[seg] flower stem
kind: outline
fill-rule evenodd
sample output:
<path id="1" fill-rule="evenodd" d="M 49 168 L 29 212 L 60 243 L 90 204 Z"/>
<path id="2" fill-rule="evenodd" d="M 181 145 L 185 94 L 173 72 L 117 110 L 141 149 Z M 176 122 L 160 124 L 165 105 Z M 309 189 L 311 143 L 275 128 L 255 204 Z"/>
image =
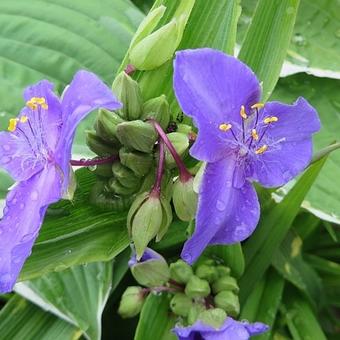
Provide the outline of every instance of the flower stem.
<path id="1" fill-rule="evenodd" d="M 180 180 L 182 182 L 186 182 L 192 178 L 191 174 L 187 169 L 180 156 L 179 155 L 171 142 L 162 128 L 156 120 L 152 119 L 148 120 L 152 123 L 159 136 L 167 147 L 168 149 L 175 161 L 179 170 Z"/>
<path id="2" fill-rule="evenodd" d="M 70 164 L 73 166 L 85 166 L 83 167 L 92 166 L 106 164 L 111 163 L 119 159 L 117 155 L 112 155 L 108 157 L 107 157 L 91 159 L 85 160 L 86 159 L 76 160 L 70 160 Z"/>
<path id="3" fill-rule="evenodd" d="M 161 190 L 161 184 L 163 175 L 164 167 L 165 156 L 164 149 L 164 145 L 163 140 L 160 139 L 159 142 L 159 160 L 157 169 L 156 180 L 154 185 L 151 191 L 151 195 L 159 197 Z"/>

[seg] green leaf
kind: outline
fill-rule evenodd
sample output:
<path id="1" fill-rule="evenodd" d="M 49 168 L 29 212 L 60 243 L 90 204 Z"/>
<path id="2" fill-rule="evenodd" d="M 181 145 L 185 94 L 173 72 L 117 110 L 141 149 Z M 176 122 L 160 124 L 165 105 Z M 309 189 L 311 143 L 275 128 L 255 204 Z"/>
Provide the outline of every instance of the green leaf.
<path id="1" fill-rule="evenodd" d="M 273 270 L 271 269 L 266 274 L 255 286 L 242 308 L 240 319 L 246 319 L 252 322 L 262 322 L 266 324 L 270 327 L 270 330 L 256 338 L 263 340 L 271 338 L 271 330 L 273 327 L 278 312 L 282 297 L 284 285 L 284 279 Z"/>
<path id="2" fill-rule="evenodd" d="M 97 340 L 101 339 L 101 316 L 110 292 L 112 276 L 112 261 L 106 262 L 99 262 L 86 265 L 74 266 L 61 272 L 46 274 L 37 279 L 20 283 L 15 286 L 15 291 L 22 296 L 40 307 L 73 324 L 83 331 L 87 339 Z"/>
<path id="3" fill-rule="evenodd" d="M 273 256 L 278 247 L 284 239 L 290 227 L 300 208 L 302 202 L 323 166 L 327 158 L 324 158 L 310 166 L 302 176 L 294 187 L 280 203 L 262 212 L 260 222 L 251 238 L 247 241 L 243 249 L 246 261 L 246 270 L 240 281 L 240 300 L 242 304 L 250 293 L 253 286 L 261 277 L 270 264 Z"/>
<path id="4" fill-rule="evenodd" d="M 259 0 L 255 12 L 241 48 L 238 58 L 246 63 L 256 74 L 260 82 L 263 82 L 263 102 L 268 99 L 278 80 L 281 68 L 284 61 L 292 34 L 298 8 L 299 4 L 299 0 L 288 0 L 284 1 L 276 0 Z"/>
<path id="5" fill-rule="evenodd" d="M 158 339 L 163 340 L 175 340 L 176 336 L 171 333 L 171 328 L 173 328 L 175 324 L 176 320 L 169 312 L 169 300 L 167 294 L 158 295 L 150 294 L 147 298 L 142 310 L 136 332 L 134 340 Z"/>
<path id="6" fill-rule="evenodd" d="M 75 195 L 74 201 L 70 202 L 63 201 L 54 206 L 55 214 L 46 217 L 42 228 L 38 238 L 33 248 L 32 254 L 26 262 L 20 275 L 20 281 L 31 279 L 52 271 L 59 271 L 64 270 L 74 265 L 85 263 L 101 261 L 107 261 L 113 258 L 121 252 L 128 246 L 129 242 L 126 225 L 126 212 L 119 213 L 111 212 L 100 212 L 97 207 L 91 206 L 89 202 L 89 190 L 95 182 L 95 177 L 88 169 L 82 169 L 76 172 L 78 184 L 78 188 Z"/>
<path id="7" fill-rule="evenodd" d="M 81 335 L 81 331 L 67 322 L 56 317 L 52 314 L 44 311 L 38 307 L 24 299 L 18 296 L 13 296 L 0 313 L 0 339 L 3 340 L 13 339 L 38 340 L 52 340 L 79 339 Z"/>
<path id="8" fill-rule="evenodd" d="M 336 80 L 317 78 L 302 74 L 281 79 L 271 99 L 289 103 L 295 100 L 299 96 L 305 97 L 318 111 L 321 121 L 321 131 L 315 135 L 314 140 L 315 149 L 319 150 L 327 146 L 335 141 L 339 141 L 340 119 L 339 112 L 340 108 L 339 93 L 340 81 Z M 330 154 L 324 168 L 313 187 L 303 202 L 303 207 L 318 217 L 328 221 L 340 224 L 340 212 L 339 208 L 340 192 L 337 188 L 340 186 L 340 179 L 338 175 L 340 171 L 340 150 L 336 150 Z M 287 186 L 282 188 L 283 192 L 287 192 Z"/>

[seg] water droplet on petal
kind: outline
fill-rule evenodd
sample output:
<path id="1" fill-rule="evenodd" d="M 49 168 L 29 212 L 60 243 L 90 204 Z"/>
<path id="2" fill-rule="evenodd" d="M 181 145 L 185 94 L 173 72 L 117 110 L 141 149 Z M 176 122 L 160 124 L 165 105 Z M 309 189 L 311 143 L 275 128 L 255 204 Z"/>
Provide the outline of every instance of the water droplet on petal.
<path id="1" fill-rule="evenodd" d="M 226 205 L 225 202 L 224 202 L 220 200 L 218 200 L 216 204 L 216 209 L 220 211 L 224 211 L 226 209 Z"/>
<path id="2" fill-rule="evenodd" d="M 34 235 L 33 233 L 29 233 L 25 235 L 21 238 L 21 242 L 24 243 L 31 240 L 34 236 Z"/>
<path id="3" fill-rule="evenodd" d="M 2 146 L 3 150 L 8 151 L 10 151 L 11 147 L 7 144 L 6 144 Z"/>
<path id="4" fill-rule="evenodd" d="M 30 197 L 32 201 L 36 201 L 38 198 L 38 192 L 34 190 L 30 195 Z"/>
<path id="5" fill-rule="evenodd" d="M 3 156 L 0 161 L 1 163 L 5 165 L 6 164 L 7 164 L 11 161 L 11 157 L 5 156 Z"/>
<path id="6" fill-rule="evenodd" d="M 232 183 L 231 181 L 227 181 L 226 183 L 226 187 L 231 187 Z"/>
<path id="7" fill-rule="evenodd" d="M 24 203 L 21 203 L 19 207 L 21 208 L 19 209 L 24 209 L 25 205 Z"/>

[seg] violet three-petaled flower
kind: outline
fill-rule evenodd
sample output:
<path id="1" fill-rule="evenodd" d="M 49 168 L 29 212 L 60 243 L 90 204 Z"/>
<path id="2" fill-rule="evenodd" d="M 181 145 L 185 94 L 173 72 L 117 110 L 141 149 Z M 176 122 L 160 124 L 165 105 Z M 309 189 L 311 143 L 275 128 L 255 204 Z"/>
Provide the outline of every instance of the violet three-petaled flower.
<path id="1" fill-rule="evenodd" d="M 201 321 L 196 321 L 193 325 L 186 327 L 177 326 L 172 330 L 177 336 L 179 340 L 248 340 L 251 336 L 260 334 L 267 331 L 269 327 L 262 323 L 257 322 L 255 323 L 251 323 L 244 321 L 237 321 L 229 317 L 224 321 L 221 327 L 217 329 L 209 325 L 205 324 Z"/>
<path id="2" fill-rule="evenodd" d="M 65 90 L 61 100 L 53 93 L 53 85 L 45 79 L 23 91 L 26 104 L 17 118 L 10 120 L 8 132 L 0 132 L 0 166 L 9 172 L 17 184 L 8 194 L 3 217 L 0 222 L 0 293 L 10 292 L 26 259 L 30 255 L 33 244 L 37 236 L 48 205 L 61 199 L 68 188 L 70 173 L 71 148 L 76 128 L 79 122 L 90 112 L 97 108 L 102 107 L 113 110 L 120 108 L 121 104 L 106 85 L 92 73 L 82 70 L 77 73 L 71 83 Z"/>
<path id="3" fill-rule="evenodd" d="M 251 182 L 256 181 L 265 187 L 277 187 L 286 183 L 298 174 L 309 164 L 312 154 L 312 134 L 319 130 L 320 124 L 316 110 L 304 99 L 300 97 L 292 106 L 277 102 L 259 103 L 261 95 L 261 87 L 255 75 L 250 68 L 235 58 L 216 50 L 204 49 L 178 51 L 174 64 L 174 87 L 177 99 L 184 113 L 192 118 L 198 129 L 198 137 L 190 151 L 192 156 L 207 163 L 200 188 L 198 208 L 195 232 L 185 244 L 182 253 L 182 258 L 192 264 L 208 244 L 231 244 L 244 240 L 252 234 L 259 220 L 259 201 Z"/>

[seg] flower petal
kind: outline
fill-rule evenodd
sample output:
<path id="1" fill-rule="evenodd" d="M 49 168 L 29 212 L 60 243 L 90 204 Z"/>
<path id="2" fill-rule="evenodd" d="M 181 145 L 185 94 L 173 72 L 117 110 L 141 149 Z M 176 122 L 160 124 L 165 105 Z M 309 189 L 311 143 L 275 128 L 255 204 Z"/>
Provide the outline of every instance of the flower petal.
<path id="1" fill-rule="evenodd" d="M 119 109 L 122 105 L 116 98 L 112 92 L 95 74 L 82 70 L 77 72 L 68 88 L 64 92 L 62 101 L 63 121 L 63 125 L 60 140 L 56 152 L 57 161 L 64 173 L 66 178 L 69 178 L 69 161 L 71 157 L 71 149 L 76 127 L 85 116 L 92 111 L 101 107 L 111 110 Z M 67 187 L 68 181 L 65 181 L 64 189 Z"/>
<path id="2" fill-rule="evenodd" d="M 4 211 L 4 215 L 0 223 L 0 233 L 1 237 L 0 252 L 0 292 L 5 293 L 11 291 L 19 273 L 26 259 L 29 255 L 42 223 L 44 215 L 48 205 L 60 199 L 61 185 L 60 173 L 54 167 L 50 167 L 43 170 L 28 180 L 21 182 L 8 194 Z"/>
<path id="3" fill-rule="evenodd" d="M 184 113 L 193 118 L 195 123 L 199 129 L 199 144 L 191 149 L 191 154 L 198 159 L 210 162 L 223 158 L 226 142 L 234 141 L 230 131 L 226 132 L 219 130 L 220 123 L 241 124 L 240 109 L 243 104 L 248 112 L 251 105 L 259 101 L 260 95 L 260 87 L 257 79 L 253 72 L 244 64 L 240 61 L 219 51 L 207 48 L 192 50 L 177 51 L 174 63 L 174 88 L 177 99 Z"/>
<path id="4" fill-rule="evenodd" d="M 164 258 L 159 254 L 155 251 L 150 248 L 146 248 L 139 262 L 137 259 L 135 248 L 133 246 L 132 253 L 130 260 L 128 262 L 129 267 L 131 267 L 137 264 L 137 263 L 141 263 L 152 260 L 164 260 Z"/>
<path id="5" fill-rule="evenodd" d="M 208 163 L 204 172 L 199 194 L 198 205 L 198 209 L 196 217 L 196 227 L 193 235 L 184 245 L 181 256 L 185 261 L 191 264 L 197 259 L 206 247 L 218 232 L 225 224 L 233 208 L 229 203 L 233 200 L 232 196 L 237 189 L 233 189 L 233 181 L 236 164 L 236 156 L 231 156 L 214 163 Z"/>

